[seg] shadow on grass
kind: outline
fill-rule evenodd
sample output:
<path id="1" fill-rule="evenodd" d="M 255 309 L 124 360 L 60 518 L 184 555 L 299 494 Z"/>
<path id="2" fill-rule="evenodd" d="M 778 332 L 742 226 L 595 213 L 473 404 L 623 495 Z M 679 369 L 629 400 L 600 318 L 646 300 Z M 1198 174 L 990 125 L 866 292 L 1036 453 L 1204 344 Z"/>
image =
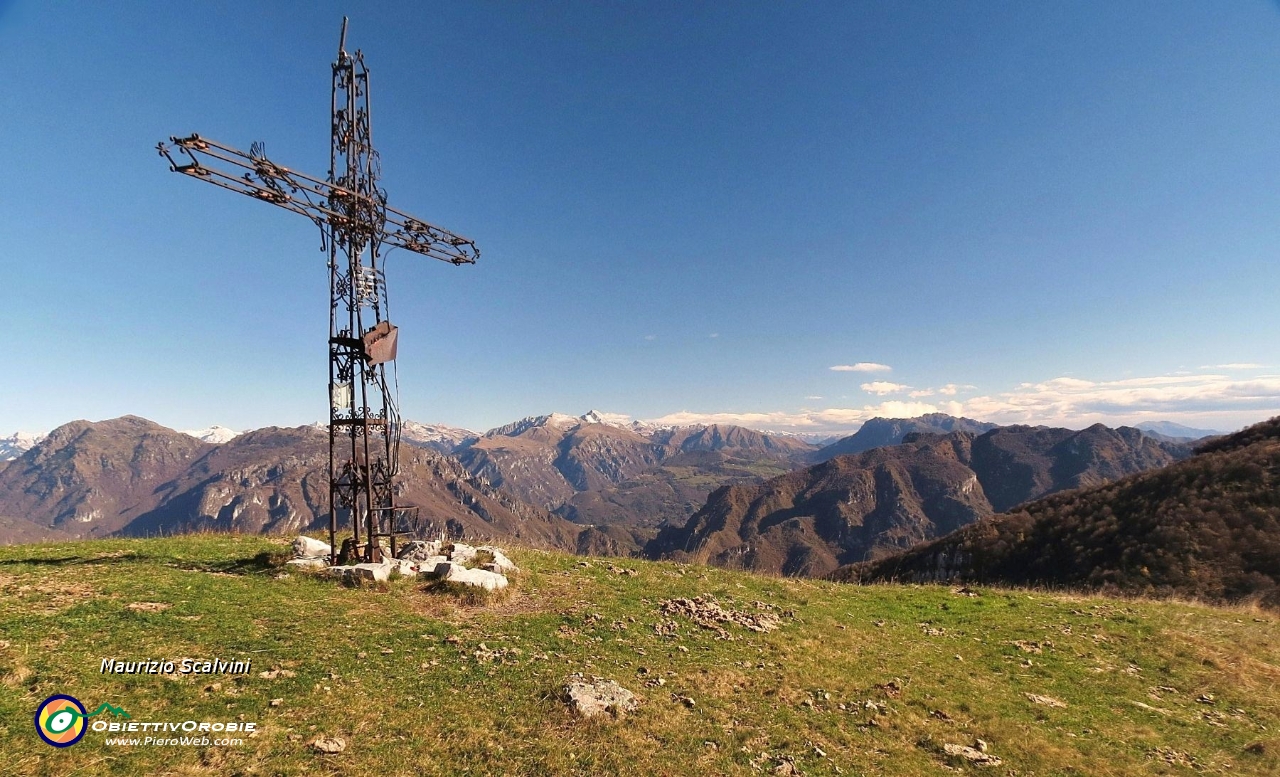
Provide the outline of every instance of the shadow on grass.
<path id="1" fill-rule="evenodd" d="M 90 556 L 67 556 L 52 558 L 25 558 L 0 560 L 0 568 L 11 566 L 54 566 L 58 567 L 82 565 L 99 565 L 129 563 L 148 560 L 150 558 L 133 552 L 123 554 L 110 554 Z"/>
<path id="2" fill-rule="evenodd" d="M 279 569 L 286 559 L 287 553 L 264 551 L 252 557 L 211 561 L 174 560 L 164 555 L 150 555 L 133 552 L 119 554 L 85 555 L 73 555 L 48 558 L 0 559 L 0 568 L 25 566 L 48 567 L 94 566 L 129 563 L 160 562 L 166 566 L 191 571 L 237 575 L 259 574 Z"/>
<path id="3" fill-rule="evenodd" d="M 177 568 L 192 571 L 238 575 L 259 574 L 276 570 L 282 566 L 288 555 L 287 553 L 263 551 L 250 558 L 230 559 L 223 561 L 216 561 L 196 562 L 190 561 L 174 564 Z"/>

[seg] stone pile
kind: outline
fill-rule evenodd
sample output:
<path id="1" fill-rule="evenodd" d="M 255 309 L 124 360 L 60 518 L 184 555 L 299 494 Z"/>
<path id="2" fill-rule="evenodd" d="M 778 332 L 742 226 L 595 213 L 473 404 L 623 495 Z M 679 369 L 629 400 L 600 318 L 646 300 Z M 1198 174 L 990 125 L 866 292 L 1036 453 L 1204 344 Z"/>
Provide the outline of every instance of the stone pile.
<path id="1" fill-rule="evenodd" d="M 329 566 L 331 547 L 326 543 L 300 535 L 293 543 L 294 558 L 286 564 L 297 569 L 320 570 L 329 575 L 355 581 L 386 582 L 393 572 L 402 577 L 426 577 L 453 583 L 478 587 L 491 591 L 508 587 L 507 575 L 520 570 L 498 547 L 485 545 L 477 547 L 458 542 L 414 540 L 405 544 L 394 559 L 389 558 L 379 563 L 362 563 L 349 566 Z"/>
<path id="2" fill-rule="evenodd" d="M 723 608 L 714 597 L 708 594 L 691 599 L 685 598 L 676 598 L 661 602 L 661 611 L 667 615 L 682 615 L 690 619 L 703 628 L 715 631 L 720 639 L 732 640 L 732 636 L 718 624 L 735 624 L 752 631 L 762 633 L 768 633 L 780 627 L 781 622 L 778 616 L 768 611 L 777 607 L 760 602 L 753 603 L 757 612 L 737 611 Z"/>

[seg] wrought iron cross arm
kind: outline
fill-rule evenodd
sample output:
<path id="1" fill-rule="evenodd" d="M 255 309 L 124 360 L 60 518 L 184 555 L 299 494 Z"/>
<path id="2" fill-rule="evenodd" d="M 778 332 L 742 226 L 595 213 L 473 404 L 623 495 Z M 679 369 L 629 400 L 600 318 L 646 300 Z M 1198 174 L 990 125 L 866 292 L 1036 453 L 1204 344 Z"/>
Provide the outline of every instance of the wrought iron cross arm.
<path id="1" fill-rule="evenodd" d="M 481 254 L 474 241 L 420 220 L 388 206 L 385 209 L 385 223 L 382 241 L 385 245 L 402 248 L 455 265 L 474 264 Z"/>
<path id="2" fill-rule="evenodd" d="M 332 185 L 273 163 L 255 149 L 249 154 L 194 134 L 188 137 L 170 137 L 172 145 L 158 144 L 157 151 L 169 161 L 171 170 L 281 207 L 304 216 L 321 225 L 340 215 L 329 208 Z"/>
<path id="3" fill-rule="evenodd" d="M 256 146 L 248 153 L 194 134 L 188 137 L 170 137 L 171 145 L 158 144 L 158 152 L 169 161 L 171 170 L 264 201 L 305 216 L 321 226 L 328 225 L 365 234 L 390 247 L 399 247 L 442 261 L 457 265 L 475 263 L 480 253 L 473 241 L 387 206 L 380 191 L 374 196 L 351 190 L 281 166 L 266 158 Z"/>

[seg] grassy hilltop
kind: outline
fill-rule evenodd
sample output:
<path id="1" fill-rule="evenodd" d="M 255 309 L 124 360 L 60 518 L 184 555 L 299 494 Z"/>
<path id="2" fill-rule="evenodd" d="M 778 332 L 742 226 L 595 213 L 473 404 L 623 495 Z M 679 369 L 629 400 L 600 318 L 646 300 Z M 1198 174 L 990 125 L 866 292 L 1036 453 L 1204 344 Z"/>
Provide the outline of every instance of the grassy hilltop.
<path id="1" fill-rule="evenodd" d="M 523 569 L 506 596 L 476 603 L 409 579 L 374 588 L 348 588 L 301 574 L 278 578 L 288 547 L 278 538 L 206 536 L 166 539 L 89 541 L 0 548 L 0 763 L 5 774 L 369 774 L 936 774 L 947 769 L 984 774 L 1280 774 L 1280 619 L 1272 612 L 981 588 L 974 597 L 944 587 L 858 586 L 754 576 L 719 569 L 515 550 L 511 555 Z M 257 720 L 259 733 L 232 747 L 108 747 L 95 731 L 70 748 L 55 749 L 39 741 L 31 721 L 37 704 L 54 693 L 68 693 L 92 708 L 108 701 L 140 720 Z M 557 696 L 566 678 L 576 672 L 615 680 L 641 697 L 639 709 L 620 720 L 578 720 Z M 187 657 L 253 660 L 249 676 L 101 675 L 100 661 Z M 708 594 L 728 611 L 777 616 L 780 627 L 766 633 L 723 622 L 719 632 L 663 610 L 663 601 Z M 983 768 L 946 749 L 980 740 L 1001 765 Z M 345 739 L 345 751 L 325 756 L 309 745 L 320 736 Z"/>

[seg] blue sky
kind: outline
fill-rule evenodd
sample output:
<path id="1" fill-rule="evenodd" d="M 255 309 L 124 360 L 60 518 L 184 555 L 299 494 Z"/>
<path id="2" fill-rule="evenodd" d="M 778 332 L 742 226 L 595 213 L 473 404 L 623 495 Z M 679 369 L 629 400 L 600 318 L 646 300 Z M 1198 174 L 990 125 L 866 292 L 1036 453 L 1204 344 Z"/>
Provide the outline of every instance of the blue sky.
<path id="1" fill-rule="evenodd" d="M 0 380 L 0 432 L 136 413 L 177 428 L 303 424 L 326 416 L 326 277 L 317 230 L 298 216 L 171 174 L 153 149 L 157 140 L 194 131 L 244 149 L 260 139 L 275 162 L 322 175 L 327 167 L 329 70 L 342 14 L 352 16 L 348 47 L 364 49 L 373 78 L 374 132 L 391 204 L 477 240 L 482 262 L 459 269 L 397 251 L 390 257 L 391 316 L 401 328 L 401 401 L 406 417 L 483 429 L 529 414 L 599 409 L 646 419 L 735 421 L 798 432 L 855 428 L 865 417 L 941 410 L 1000 421 L 1080 425 L 1160 418 L 1226 429 L 1280 413 L 1280 89 L 1280 11 L 1270 3 L 818 3 L 444 4 L 227 3 L 211 9 L 173 3 L 63 4 L 0 1 L 0 116 L 0 240 L 7 358 Z"/>

